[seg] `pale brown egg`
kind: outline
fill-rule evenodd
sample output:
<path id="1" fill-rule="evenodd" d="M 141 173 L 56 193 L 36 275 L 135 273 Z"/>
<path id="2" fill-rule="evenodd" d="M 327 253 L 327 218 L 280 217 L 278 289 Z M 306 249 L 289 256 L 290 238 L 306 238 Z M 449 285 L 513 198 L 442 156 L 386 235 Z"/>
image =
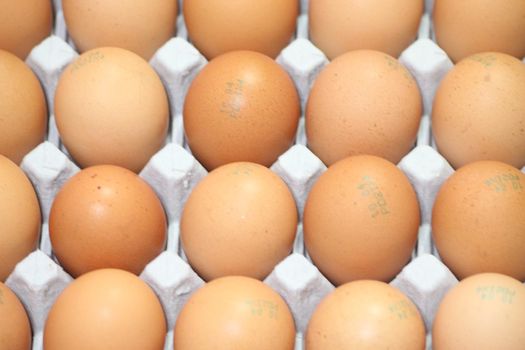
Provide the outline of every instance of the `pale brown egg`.
<path id="1" fill-rule="evenodd" d="M 309 32 L 311 41 L 331 59 L 352 50 L 367 49 L 382 51 L 397 58 L 416 38 L 419 25 L 423 13 L 424 2 L 419 0 L 309 0 Z"/>
<path id="2" fill-rule="evenodd" d="M 359 50 L 340 56 L 323 69 L 315 81 L 306 106 L 306 133 L 309 148 L 328 166 L 339 160 L 351 155 L 368 154 L 379 156 L 397 164 L 410 150 L 414 146 L 422 112 L 421 96 L 416 82 L 407 69 L 391 56 L 377 51 Z"/>
<path id="3" fill-rule="evenodd" d="M 362 155 L 346 158 L 334 164 L 319 178 L 308 195 L 305 206 L 303 223 L 305 246 L 313 262 L 328 279 L 336 285 L 360 279 L 375 279 L 387 282 L 393 279 L 408 262 L 415 245 L 420 221 L 418 200 L 415 193 L 407 178 L 394 164 L 375 156 Z"/>
<path id="4" fill-rule="evenodd" d="M 41 224 L 41 217 L 39 203 L 35 192 L 31 183 L 22 170 L 15 163 L 0 154 L 0 282 L 5 281 L 16 265 L 32 251 L 36 249 L 39 237 Z"/>
<path id="5" fill-rule="evenodd" d="M 221 0 L 190 0 L 184 2 L 183 10 L 185 23 L 187 27 L 190 40 L 204 56 L 210 59 L 230 51 L 241 50 L 250 50 L 260 52 L 269 56 L 275 58 L 286 45 L 290 42 L 295 31 L 300 2 L 296 0 L 245 0 L 241 1 Z"/>
<path id="6" fill-rule="evenodd" d="M 479 161 L 467 165 L 457 170 L 441 187 L 433 207 L 432 222 L 433 238 L 441 259 L 459 279 L 478 273 L 487 272 L 495 272 L 509 275 L 521 281 L 525 281 L 525 175 L 517 169 L 504 163 L 492 161 Z"/>
<path id="7" fill-rule="evenodd" d="M 57 126 L 62 141 L 70 154 L 81 167 L 103 164 L 110 164 L 122 166 L 136 172 L 140 171 L 154 154 L 163 146 L 168 129 L 169 111 L 168 99 L 160 78 L 148 63 L 132 52 L 118 48 L 105 47 L 86 52 L 70 64 L 60 78 L 55 95 L 55 114 Z"/>
<path id="8" fill-rule="evenodd" d="M 336 163 L 320 176 L 308 196 L 305 206 L 303 225 L 305 246 L 313 262 L 328 279 L 336 285 L 359 279 L 373 279 L 387 282 L 393 279 L 409 261 L 416 242 L 420 218 L 419 207 L 416 195 L 407 178 L 394 164 L 376 156 L 361 155 L 346 158 Z"/>
<path id="9" fill-rule="evenodd" d="M 175 34 L 178 5 L 177 0 L 152 0 L 146 1 L 122 0 L 89 1 L 77 0 L 61 0 L 68 32 L 81 53 L 98 47 L 111 46 L 118 47 L 132 51 L 148 60 L 153 56 L 155 52 Z"/>
<path id="10" fill-rule="evenodd" d="M 32 49 L 44 39 L 51 34 L 53 19 L 52 0 L 0 0 L 0 49 L 7 50 L 18 56 L 20 59 L 25 60 Z"/>
<path id="11" fill-rule="evenodd" d="M 107 165 L 89 167 L 75 175 L 65 184 L 54 199 L 50 213 L 49 228 L 51 241 L 54 253 L 65 270 L 73 276 L 77 276 L 92 270 L 103 268 L 118 268 L 139 274 L 149 262 L 162 252 L 166 239 L 166 218 L 161 202 L 149 185 L 136 174 L 124 168 Z"/>
<path id="12" fill-rule="evenodd" d="M 399 290 L 383 282 L 364 280 L 344 284 L 336 289 L 321 301 L 309 322 L 306 334 L 306 350 L 343 350 L 388 349 L 421 350 L 425 349 L 425 326 L 416 306 Z"/>
<path id="13" fill-rule="evenodd" d="M 525 343 L 525 333 L 523 329 L 525 322 L 525 286 L 515 279 L 504 275 L 492 273 L 485 273 L 472 276 L 463 280 L 446 295 L 440 305 L 435 318 L 432 333 L 432 346 L 434 350 L 489 350 L 493 349 L 522 350 Z"/>
<path id="14" fill-rule="evenodd" d="M 287 186 L 281 178 L 267 168 L 254 163 L 239 162 L 225 165 L 214 170 L 195 187 L 185 204 L 181 219 L 181 242 L 189 263 L 205 281 L 228 275 L 242 275 L 260 279 L 265 278 L 281 260 L 291 252 L 297 226 L 297 211 L 294 199 Z"/>
<path id="15" fill-rule="evenodd" d="M 136 276 L 128 272 L 115 269 L 103 269 L 88 273 L 78 278 L 69 285 L 59 296 L 49 312 L 45 325 L 43 338 L 44 350 L 99 350 L 116 349 L 139 350 L 163 350 L 166 332 L 166 322 L 162 307 L 156 295 L 148 285 Z"/>
<path id="16" fill-rule="evenodd" d="M 44 141 L 47 124 L 47 107 L 44 93 L 38 79 L 27 65 L 16 56 L 6 51 L 0 50 L 0 153 L 6 156 L 19 165 L 24 156 L 40 143 Z"/>
<path id="17" fill-rule="evenodd" d="M 32 341 L 31 326 L 24 307 L 15 294 L 4 284 L 0 281 L 0 348 L 8 350 L 30 350 Z"/>
<path id="18" fill-rule="evenodd" d="M 294 350 L 295 332 L 294 321 L 286 303 L 277 293 L 268 286 L 257 280 L 247 277 L 231 276 L 217 279 L 208 283 L 198 290 L 189 299 L 179 315 L 174 328 L 174 350 L 217 349 L 282 350 Z"/>
<path id="19" fill-rule="evenodd" d="M 439 152 L 456 168 L 477 160 L 499 160 L 520 168 L 525 166 L 525 64 L 513 57 L 505 54 L 492 52 L 473 55 L 459 62 L 443 79 L 436 93 L 433 105 L 432 118 L 433 135 Z"/>
<path id="20" fill-rule="evenodd" d="M 433 14 L 434 31 L 438 45 L 445 50 L 451 59 L 456 62 L 472 54 L 489 51 L 495 51 L 509 54 L 522 59 L 525 55 L 525 4 L 524 0 L 507 0 L 503 1 L 483 0 L 435 0 Z"/>
<path id="21" fill-rule="evenodd" d="M 249 51 L 235 51 L 220 56 L 209 62 L 193 81 L 187 94 L 184 106 L 184 125 L 187 141 L 193 154 L 206 168 L 212 169 L 224 164 L 236 161 L 248 161 L 270 166 L 285 151 L 293 144 L 300 114 L 299 98 L 293 82 L 286 72 L 275 61 L 260 53 Z"/>

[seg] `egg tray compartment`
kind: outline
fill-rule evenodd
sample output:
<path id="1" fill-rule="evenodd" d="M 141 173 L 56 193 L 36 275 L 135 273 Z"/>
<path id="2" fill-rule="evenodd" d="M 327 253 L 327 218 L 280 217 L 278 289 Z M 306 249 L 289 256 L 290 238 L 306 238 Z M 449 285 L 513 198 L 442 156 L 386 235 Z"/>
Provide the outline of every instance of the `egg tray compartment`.
<path id="1" fill-rule="evenodd" d="M 182 16 L 179 16 L 178 36 L 169 40 L 155 55 L 150 62 L 161 78 L 168 93 L 172 115 L 171 131 L 164 148 L 155 154 L 140 174 L 155 190 L 163 204 L 169 221 L 167 249 L 145 268 L 140 277 L 155 290 L 164 308 L 168 324 L 168 331 L 165 349 L 172 349 L 172 330 L 177 316 L 189 296 L 204 283 L 187 263 L 179 244 L 179 219 L 184 203 L 195 184 L 206 175 L 206 171 L 193 157 L 184 142 L 182 122 L 182 108 L 185 94 L 193 78 L 206 63 L 206 59 L 187 41 Z M 409 296 L 419 309 L 429 330 L 437 308 L 442 297 L 458 281 L 440 261 L 431 240 L 430 219 L 433 202 L 441 185 L 454 170 L 436 150 L 431 139 L 429 112 L 437 85 L 452 65 L 445 53 L 430 38 L 430 16 L 424 14 L 418 39 L 401 54 L 400 61 L 412 72 L 420 87 L 423 99 L 424 111 L 416 146 L 398 165 L 414 186 L 420 203 L 422 220 L 418 242 L 411 261 L 391 283 Z M 60 142 L 54 119 L 51 114 L 47 141 L 41 144 L 26 156 L 21 166 L 34 184 L 40 200 L 44 221 L 39 249 L 25 258 L 8 278 L 7 283 L 18 295 L 28 310 L 34 333 L 33 350 L 42 349 L 42 330 L 49 310 L 56 298 L 72 279 L 59 265 L 52 255 L 47 223 L 53 198 L 66 180 L 80 170 L 70 159 Z M 292 254 L 277 265 L 265 281 L 286 300 L 293 314 L 298 332 L 296 349 L 302 349 L 302 334 L 316 306 L 334 287 L 311 262 L 304 248 L 300 223 Z M 39 77 L 45 89 L 50 112 L 53 112 L 53 99 L 58 79 L 67 65 L 78 56 L 67 40 L 65 24 L 61 16 L 60 1 L 55 1 L 57 12 L 54 34 L 32 50 L 27 62 Z M 281 156 L 271 168 L 287 183 L 293 194 L 301 217 L 306 198 L 311 187 L 326 168 L 320 160 L 305 146 L 304 118 L 302 116 L 295 145 Z M 329 61 L 307 38 L 307 20 L 305 12 L 307 1 L 303 1 L 303 14 L 299 15 L 297 37 L 279 55 L 277 62 L 288 71 L 297 86 L 303 109 L 311 86 L 317 75 Z M 430 337 L 426 347 L 431 348 Z"/>

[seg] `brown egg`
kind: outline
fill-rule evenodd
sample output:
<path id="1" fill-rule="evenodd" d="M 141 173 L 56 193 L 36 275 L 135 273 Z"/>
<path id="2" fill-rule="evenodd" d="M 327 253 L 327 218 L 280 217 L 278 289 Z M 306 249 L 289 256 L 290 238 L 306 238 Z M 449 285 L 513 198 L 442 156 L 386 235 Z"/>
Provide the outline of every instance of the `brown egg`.
<path id="1" fill-rule="evenodd" d="M 0 348 L 8 350 L 30 350 L 32 339 L 30 323 L 24 307 L 15 294 L 4 284 L 0 282 Z"/>
<path id="2" fill-rule="evenodd" d="M 0 153 L 8 157 L 14 162 L 19 164 L 25 155 L 44 140 L 47 123 L 47 107 L 45 97 L 39 81 L 28 66 L 16 56 L 6 51 L 0 50 Z"/>
<path id="3" fill-rule="evenodd" d="M 8 350 L 27 350 L 31 349 L 31 326 L 24 307 L 16 295 L 4 284 L 0 281 L 0 348 Z"/>
<path id="4" fill-rule="evenodd" d="M 124 168 L 107 165 L 102 165 L 84 169 L 69 180 L 56 196 L 51 209 L 49 223 L 50 237 L 54 253 L 63 267 L 74 277 L 89 271 L 101 268 L 120 268 L 138 274 L 144 269 L 145 265 L 162 252 L 166 239 L 166 218 L 161 202 L 148 184 L 137 175 Z"/>
<path id="5" fill-rule="evenodd" d="M 68 31 L 78 49 L 82 52 L 96 48 L 106 46 L 118 47 L 132 51 L 148 60 L 152 57 L 157 50 L 175 34 L 177 13 L 177 0 L 153 0 L 145 1 L 123 0 L 87 1 L 77 0 L 61 0 Z"/>
<path id="6" fill-rule="evenodd" d="M 336 285 L 359 279 L 372 279 L 389 281 L 395 277 L 410 258 L 416 242 L 420 218 L 419 208 L 416 195 L 407 178 L 395 165 L 379 157 L 363 155 L 346 158 L 329 167 L 325 173 L 321 175 L 309 194 L 306 202 L 303 222 L 305 246 L 313 262 L 328 279 Z"/>
<path id="7" fill-rule="evenodd" d="M 499 160 L 520 168 L 525 166 L 525 64 L 511 56 L 499 53 L 482 53 L 468 57 L 457 64 L 443 79 L 437 91 L 434 101 L 432 115 L 432 130 L 439 152 L 456 168 L 477 160 Z"/>
<path id="8" fill-rule="evenodd" d="M 53 19 L 53 12 L 51 0 L 0 0 L 0 49 L 7 50 L 18 56 L 20 59 L 25 60 L 32 49 L 44 39 L 51 34 Z"/>
<path id="9" fill-rule="evenodd" d="M 506 53 L 522 59 L 525 55 L 525 4 L 524 0 L 507 0 L 503 1 L 483 0 L 435 0 L 433 15 L 434 30 L 437 42 L 447 53 L 453 61 L 458 61 L 470 55 L 481 52 L 494 51 Z"/>
<path id="10" fill-rule="evenodd" d="M 62 292 L 51 309 L 47 318 L 44 331 L 44 350 L 100 350 L 115 349 L 138 350 L 163 350 L 166 331 L 166 323 L 162 307 L 156 295 L 148 285 L 136 276 L 125 271 L 113 269 L 102 269 L 85 274 L 74 281 Z"/>
<path id="11" fill-rule="evenodd" d="M 486 273 L 472 276 L 462 281 L 447 294 L 440 305 L 435 318 L 432 333 L 432 346 L 434 350 L 481 350 L 488 349 L 522 350 L 525 343 L 525 333 L 523 329 L 525 322 L 525 286 L 518 281 L 508 276 L 492 273 Z"/>
<path id="12" fill-rule="evenodd" d="M 222 55 L 208 63 L 191 84 L 184 105 L 184 124 L 187 141 L 194 155 L 209 170 L 224 164 L 236 161 L 252 161 L 269 167 L 285 151 L 291 146 L 294 140 L 300 114 L 299 98 L 293 82 L 286 72 L 274 61 L 268 57 L 259 53 L 248 51 L 237 51 Z"/>
<path id="13" fill-rule="evenodd" d="M 287 186 L 281 178 L 267 168 L 254 163 L 240 162 L 225 165 L 214 170 L 196 186 L 186 202 L 181 219 L 181 239 L 183 248 L 192 267 L 206 280 L 228 275 L 242 275 L 260 279 L 265 278 L 281 260 L 285 258 L 291 251 L 297 227 L 297 211 L 294 199 Z"/>
<path id="14" fill-rule="evenodd" d="M 211 59 L 229 51 L 240 50 L 250 50 L 260 52 L 271 57 L 275 58 L 290 41 L 295 31 L 300 2 L 296 0 L 246 0 L 242 1 L 220 0 L 191 0 L 184 3 L 183 10 L 185 23 L 187 27 L 190 40 L 205 57 Z"/>
<path id="15" fill-rule="evenodd" d="M 370 154 L 379 156 L 397 164 L 410 150 L 414 146 L 422 112 L 421 96 L 416 82 L 405 67 L 389 55 L 375 51 L 361 50 L 347 53 L 332 61 L 319 75 L 313 85 L 306 107 L 306 132 L 309 148 L 328 166 L 350 155 Z"/>
<path id="16" fill-rule="evenodd" d="M 415 305 L 405 295 L 395 288 L 383 282 L 364 280 L 344 284 L 337 288 L 323 300 L 318 306 L 309 322 L 306 337 L 306 350 L 387 349 L 420 350 L 425 349 L 425 327 L 422 319 Z"/>
<path id="17" fill-rule="evenodd" d="M 284 300 L 268 286 L 257 280 L 248 277 L 232 276 L 220 278 L 208 283 L 198 290 L 190 298 L 179 315 L 175 325 L 174 334 L 174 350 L 217 349 L 282 350 L 294 350 L 295 330 L 293 318 Z"/>
<path id="18" fill-rule="evenodd" d="M 309 0 L 309 32 L 311 41 L 331 59 L 352 50 L 368 49 L 382 51 L 397 58 L 416 38 L 424 7 L 423 1 L 417 0 L 370 0 L 366 1 L 356 0 Z"/>
<path id="19" fill-rule="evenodd" d="M 496 272 L 508 275 L 525 282 L 525 174 L 510 165 L 493 161 L 479 161 L 460 168 L 446 181 L 439 191 L 433 208 L 432 221 L 433 238 L 442 260 L 459 279 L 481 272 Z"/>
<path id="20" fill-rule="evenodd" d="M 19 167 L 7 158 L 0 155 L 0 271 L 0 281 L 5 281 L 19 261 L 26 257 L 30 252 L 36 249 L 40 231 L 41 223 L 41 217 L 39 203 L 35 192 L 30 181 Z"/>
<path id="21" fill-rule="evenodd" d="M 140 171 L 151 157 L 163 146 L 167 132 L 169 115 L 168 99 L 160 79 L 154 70 L 143 59 L 131 52 L 123 49 L 106 47 L 92 50 L 83 54 L 70 64 L 60 78 L 55 95 L 55 114 L 57 126 L 62 140 L 68 151 L 81 167 L 102 164 L 112 164 L 122 166 L 136 172 Z"/>

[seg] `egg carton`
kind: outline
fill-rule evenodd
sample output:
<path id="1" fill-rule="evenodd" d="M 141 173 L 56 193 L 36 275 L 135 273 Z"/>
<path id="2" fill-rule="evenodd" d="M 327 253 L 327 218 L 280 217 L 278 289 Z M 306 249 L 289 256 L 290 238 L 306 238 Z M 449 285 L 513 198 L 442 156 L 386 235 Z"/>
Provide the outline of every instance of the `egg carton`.
<path id="1" fill-rule="evenodd" d="M 172 330 L 178 314 L 190 295 L 205 283 L 188 265 L 179 242 L 179 222 L 183 206 L 192 188 L 208 173 L 191 154 L 184 139 L 182 114 L 184 98 L 191 81 L 206 64 L 206 59 L 189 43 L 183 19 L 179 15 L 177 37 L 171 39 L 159 49 L 150 62 L 164 84 L 170 101 L 172 125 L 164 147 L 152 157 L 140 175 L 156 192 L 164 206 L 169 222 L 166 250 L 146 266 L 140 277 L 154 289 L 164 308 L 169 331 L 166 337 L 166 350 L 172 349 Z M 43 84 L 51 114 L 47 139 L 24 158 L 21 166 L 35 186 L 42 207 L 43 223 L 39 248 L 19 263 L 6 282 L 19 297 L 27 309 L 34 332 L 33 350 L 42 350 L 42 332 L 48 312 L 57 297 L 73 279 L 60 266 L 52 253 L 48 229 L 49 212 L 53 199 L 64 183 L 80 169 L 71 160 L 60 141 L 52 113 L 54 94 L 59 77 L 68 64 L 78 56 L 68 37 L 59 0 L 55 0 L 56 19 L 53 34 L 33 49 L 27 61 Z M 431 39 L 431 26 L 429 11 L 433 1 L 426 1 L 427 12 L 423 16 L 417 40 L 401 54 L 400 60 L 412 73 L 421 88 L 424 110 L 415 148 L 397 165 L 407 176 L 416 191 L 420 205 L 422 222 L 412 259 L 391 283 L 411 298 L 420 310 L 426 326 L 430 330 L 439 302 L 457 280 L 447 267 L 442 264 L 432 242 L 430 224 L 432 205 L 442 183 L 453 173 L 453 169 L 437 151 L 431 137 L 430 114 L 434 94 L 440 81 L 453 65 L 446 55 Z M 303 335 L 312 314 L 319 302 L 335 288 L 319 271 L 311 261 L 304 247 L 301 222 L 299 224 L 292 254 L 279 263 L 264 281 L 285 299 L 293 314 L 297 330 L 296 350 L 303 349 Z M 329 60 L 308 39 L 307 0 L 302 0 L 296 38 L 283 50 L 276 60 L 291 76 L 298 90 L 303 111 L 312 83 Z M 317 179 L 327 168 L 306 146 L 303 116 L 300 120 L 295 145 L 279 157 L 271 169 L 287 183 L 296 201 L 301 219 L 308 193 Z M 427 349 L 432 347 L 428 336 Z"/>

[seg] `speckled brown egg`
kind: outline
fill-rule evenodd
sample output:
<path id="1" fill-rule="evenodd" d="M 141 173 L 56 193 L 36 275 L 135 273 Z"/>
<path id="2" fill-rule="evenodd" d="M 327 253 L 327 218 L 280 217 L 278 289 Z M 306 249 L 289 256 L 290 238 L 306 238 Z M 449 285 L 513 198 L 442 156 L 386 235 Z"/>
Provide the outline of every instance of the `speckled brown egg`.
<path id="1" fill-rule="evenodd" d="M 230 51 L 241 50 L 253 50 L 275 58 L 286 45 L 290 42 L 295 31 L 299 5 L 297 0 L 191 0 L 184 3 L 183 10 L 185 22 L 188 30 L 189 38 L 199 51 L 209 59 Z"/>
<path id="2" fill-rule="evenodd" d="M 336 285 L 359 279 L 373 279 L 387 282 L 394 278 L 410 259 L 416 242 L 420 218 L 419 207 L 416 195 L 407 178 L 394 164 L 376 156 L 363 155 L 346 158 L 334 164 L 319 177 L 308 196 L 305 206 L 303 225 L 305 246 L 313 262 L 328 279 Z"/>
<path id="3" fill-rule="evenodd" d="M 513 57 L 502 53 L 489 52 L 473 55 L 461 61 L 445 76 L 437 90 L 433 105 L 432 118 L 432 131 L 439 152 L 456 168 L 477 160 L 498 160 L 520 168 L 525 166 L 525 64 Z"/>
<path id="4" fill-rule="evenodd" d="M 438 194 L 433 208 L 432 221 L 433 238 L 441 259 L 459 279 L 478 273 L 487 272 L 496 272 L 508 275 L 525 282 L 525 174 L 510 165 L 494 161 L 479 161 L 467 165 L 457 170 L 443 185 Z"/>
<path id="5" fill-rule="evenodd" d="M 297 227 L 297 211 L 294 199 L 286 184 L 274 173 L 265 167 L 254 163 L 240 162 L 224 165 L 214 170 L 197 185 L 190 195 L 184 207 L 181 219 L 181 240 L 184 251 L 192 267 L 206 280 L 228 275 L 242 275 L 262 279 L 266 277 L 278 263 L 286 257 L 291 251 Z"/>
<path id="6" fill-rule="evenodd" d="M 299 98 L 293 82 L 286 72 L 272 59 L 260 53 L 249 51 L 235 51 L 220 56 L 209 62 L 193 81 L 187 94 L 184 106 L 184 127 L 188 144 L 195 157 L 209 170 L 224 164 L 237 161 L 248 161 L 270 166 L 285 151 L 291 146 L 294 140 L 300 114 Z"/>
<path id="7" fill-rule="evenodd" d="M 416 82 L 407 69 L 394 58 L 378 51 L 358 50 L 340 56 L 323 69 L 315 81 L 308 99 L 306 109 L 306 134 L 309 147 L 327 166 L 350 155 L 365 154 L 377 155 L 397 164 L 414 146 L 422 112 L 422 103 L 419 89 Z"/>
<path id="8" fill-rule="evenodd" d="M 68 32 L 79 51 L 84 52 L 98 47 L 111 46 L 123 48 L 132 51 L 148 60 L 153 56 L 155 52 L 175 34 L 178 5 L 178 0 L 153 0 L 145 1 L 123 0 L 85 1 L 79 0 L 61 0 Z"/>
<path id="9" fill-rule="evenodd" d="M 46 350 L 101 350 L 116 349 L 139 350 L 163 350 L 166 333 L 166 322 L 162 307 L 153 290 L 143 281 L 129 272 L 115 269 L 103 269 L 88 273 L 74 280 L 59 296 L 49 312 L 45 325 L 43 337 L 43 345 Z"/>
<path id="10" fill-rule="evenodd" d="M 435 0 L 433 14 L 434 30 L 437 42 L 447 53 L 452 60 L 456 62 L 472 54 L 489 51 L 503 52 L 522 59 L 525 55 L 525 4 L 524 0 L 507 0 L 503 1 L 483 0 Z"/>
<path id="11" fill-rule="evenodd" d="M 51 34 L 53 19 L 52 0 L 0 0 L 0 49 L 6 50 L 18 56 L 20 59 L 25 60 L 32 49 L 44 39 Z"/>
<path id="12" fill-rule="evenodd" d="M 73 276 L 77 276 L 92 270 L 103 268 L 118 268 L 139 274 L 150 261 L 160 254 L 164 247 L 166 239 L 166 217 L 160 201 L 149 185 L 137 175 L 127 169 L 115 166 L 103 165 L 86 168 L 71 178 L 60 190 L 53 202 L 50 214 L 49 229 L 53 251 L 63 268 Z"/>
<path id="13" fill-rule="evenodd" d="M 306 334 L 305 350 L 341 350 L 390 349 L 421 350 L 425 349 L 425 327 L 422 319 L 416 307 L 409 298 L 397 289 L 383 282 L 364 280 L 344 284 L 336 289 L 321 301 L 309 322 Z"/>
<path id="14" fill-rule="evenodd" d="M 55 95 L 55 117 L 61 140 L 75 161 L 82 167 L 103 164 L 111 164 L 125 167 L 138 173 L 153 155 L 163 146 L 168 129 L 169 111 L 168 99 L 160 78 L 147 62 L 132 52 L 118 48 L 106 47 L 92 50 L 83 54 L 70 64 L 60 78 Z"/>
<path id="15" fill-rule="evenodd" d="M 174 331 L 174 350 L 218 349 L 283 350 L 294 350 L 295 332 L 294 322 L 290 311 L 284 300 L 273 290 L 268 286 L 260 281 L 247 277 L 231 276 L 216 279 L 206 284 L 192 295 L 177 318 Z"/>
<path id="16" fill-rule="evenodd" d="M 0 282 L 5 281 L 17 264 L 37 247 L 41 224 L 41 217 L 39 203 L 35 192 L 31 183 L 24 173 L 17 165 L 7 158 L 0 155 L 0 271 Z"/>
<path id="17" fill-rule="evenodd" d="M 19 165 L 25 155 L 44 140 L 47 124 L 47 107 L 45 97 L 40 82 L 28 66 L 16 56 L 6 51 L 0 50 L 0 153 L 8 157 Z"/>
<path id="18" fill-rule="evenodd" d="M 30 350 L 32 341 L 31 327 L 24 307 L 15 294 L 4 284 L 0 281 L 0 348 L 8 350 Z"/>
<path id="19" fill-rule="evenodd" d="M 436 350 L 487 350 L 491 349 L 522 350 L 525 343 L 525 333 L 522 328 L 525 323 L 525 286 L 515 279 L 504 275 L 492 273 L 485 273 L 472 276 L 461 281 L 458 285 L 451 289 L 442 301 L 435 317 L 432 332 L 432 348 Z"/>
<path id="20" fill-rule="evenodd" d="M 309 31 L 311 41 L 331 59 L 352 50 L 369 49 L 381 51 L 397 57 L 415 40 L 423 11 L 424 2 L 419 0 L 309 0 Z"/>

